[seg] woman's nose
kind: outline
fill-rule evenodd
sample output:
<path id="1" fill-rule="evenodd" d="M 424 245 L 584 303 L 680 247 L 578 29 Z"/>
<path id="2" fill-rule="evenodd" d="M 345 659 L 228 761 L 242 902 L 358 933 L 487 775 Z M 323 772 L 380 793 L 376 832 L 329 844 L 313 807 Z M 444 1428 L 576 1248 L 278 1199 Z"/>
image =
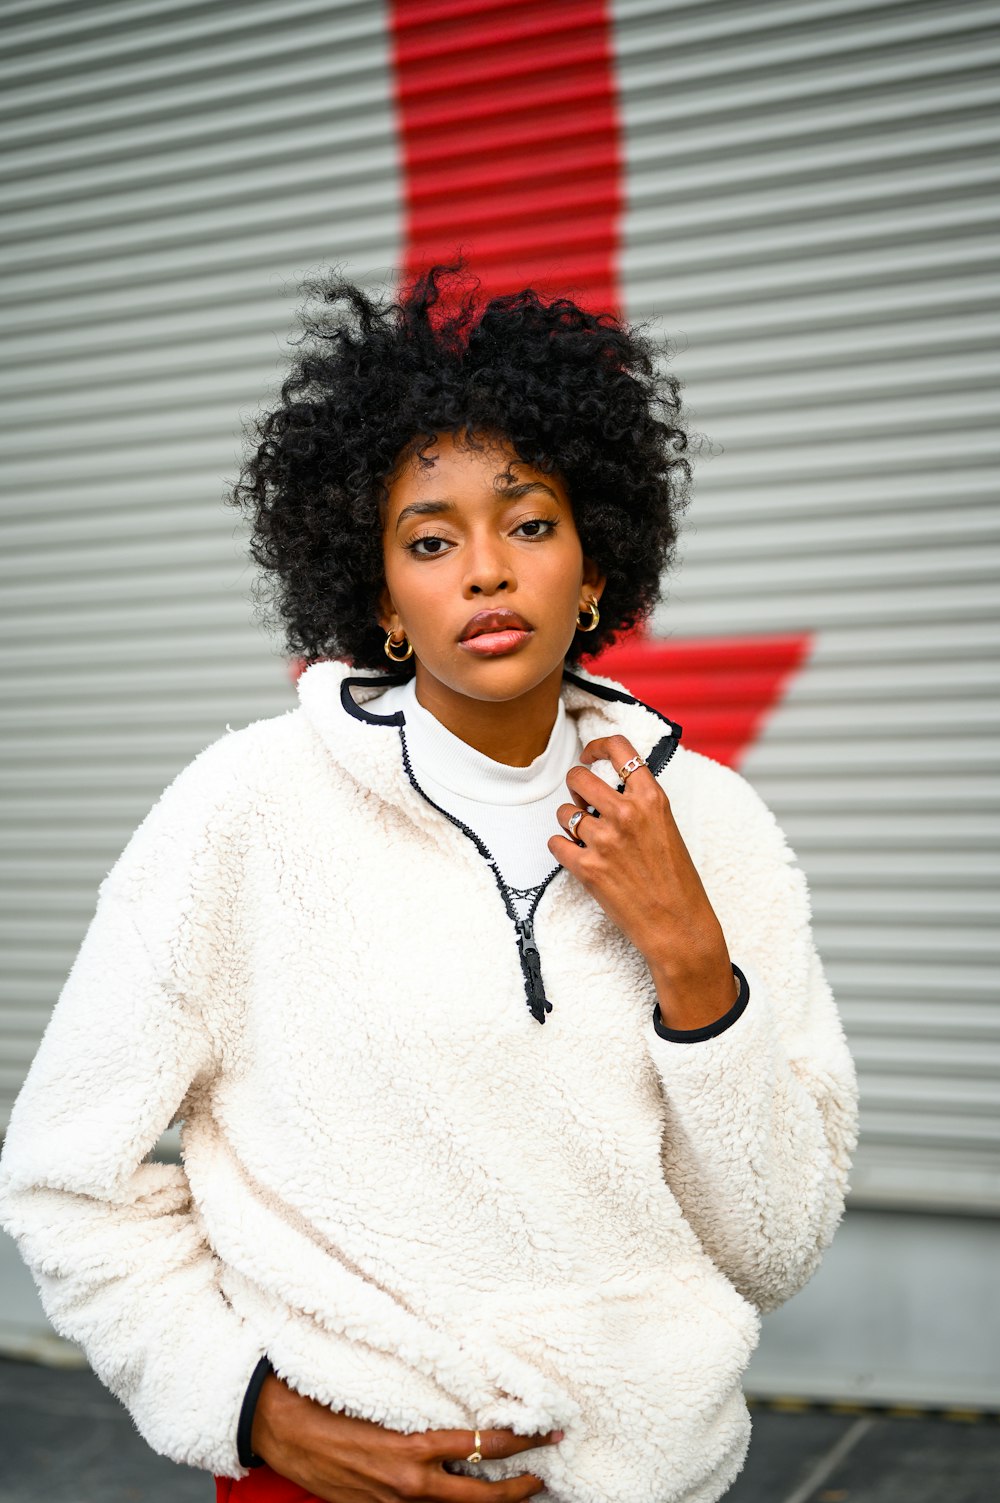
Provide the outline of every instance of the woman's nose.
<path id="1" fill-rule="evenodd" d="M 481 582 L 475 582 L 470 585 L 470 594 L 492 594 L 502 590 L 506 590 L 510 588 L 508 580 L 504 577 L 497 579 L 495 583 Z"/>
<path id="2" fill-rule="evenodd" d="M 467 553 L 466 592 L 470 595 L 489 595 L 514 588 L 515 582 L 509 556 L 498 539 L 487 539 L 471 545 Z"/>

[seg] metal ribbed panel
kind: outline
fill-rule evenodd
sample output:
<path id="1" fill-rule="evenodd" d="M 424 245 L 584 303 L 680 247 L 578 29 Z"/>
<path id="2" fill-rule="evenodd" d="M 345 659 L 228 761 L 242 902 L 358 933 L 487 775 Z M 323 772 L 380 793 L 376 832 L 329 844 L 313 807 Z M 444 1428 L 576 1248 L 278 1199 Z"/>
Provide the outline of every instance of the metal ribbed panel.
<path id="1" fill-rule="evenodd" d="M 991 923 L 997 881 L 995 387 L 998 297 L 994 266 L 997 20 L 994 4 L 690 3 L 614 0 L 614 41 L 627 148 L 624 284 L 631 316 L 655 315 L 675 338 L 693 418 L 716 452 L 702 456 L 680 571 L 655 626 L 678 637 L 798 630 L 816 634 L 810 658 L 743 768 L 776 810 L 811 878 L 818 939 L 862 1069 L 864 1141 L 854 1176 L 855 1196 L 932 1205 L 995 1205 L 1000 1197 L 996 958 Z M 293 702 L 281 659 L 247 626 L 249 570 L 233 516 L 217 502 L 238 450 L 238 421 L 273 385 L 296 278 L 313 263 L 344 260 L 353 274 L 376 281 L 400 261 L 400 199 L 385 12 L 380 4 L 134 4 L 7 4 L 2 19 L 3 392 L 4 474 L 3 814 L 7 836 L 0 874 L 7 975 L 0 998 L 0 1109 L 16 1088 L 91 910 L 95 885 L 162 784 L 219 729 Z"/>
<path id="2" fill-rule="evenodd" d="M 2 709 L 0 919 L 5 965 L 0 991 L 0 1126 L 6 1116 L 89 919 L 98 883 L 155 797 L 195 753 L 224 730 L 295 703 L 279 648 L 255 631 L 248 592 L 252 574 L 237 516 L 220 500 L 241 448 L 240 423 L 276 387 L 300 278 L 319 264 L 342 264 L 351 276 L 378 284 L 400 261 L 400 190 L 384 8 L 378 3 L 127 4 L 7 4 L 0 20 L 4 88 L 0 91 L 3 351 L 0 367 L 5 490 L 2 512 L 3 650 L 0 663 Z"/>
<path id="3" fill-rule="evenodd" d="M 741 768 L 776 811 L 810 879 L 817 939 L 860 1065 L 863 1137 L 852 1179 L 854 1201 L 947 1208 L 1000 1207 L 1000 945 L 998 941 L 997 596 L 1000 526 L 996 505 L 998 288 L 995 249 L 1000 31 L 995 4 L 662 4 L 614 0 L 616 43 L 629 168 L 624 282 L 629 315 L 654 318 L 673 339 L 695 427 L 706 435 L 679 570 L 656 617 L 656 631 L 676 638 L 797 631 L 814 634 L 810 657 Z"/>

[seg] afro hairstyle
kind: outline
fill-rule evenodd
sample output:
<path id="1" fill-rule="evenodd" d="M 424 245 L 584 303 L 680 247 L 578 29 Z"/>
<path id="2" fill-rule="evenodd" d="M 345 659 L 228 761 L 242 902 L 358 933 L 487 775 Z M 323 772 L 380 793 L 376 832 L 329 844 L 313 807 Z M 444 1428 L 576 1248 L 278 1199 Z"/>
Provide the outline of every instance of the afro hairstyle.
<path id="1" fill-rule="evenodd" d="M 477 300 L 478 283 L 454 286 L 466 263 L 431 266 L 395 299 L 375 296 L 334 272 L 302 284 L 320 307 L 302 313 L 302 331 L 274 408 L 250 420 L 239 477 L 226 494 L 226 504 L 241 508 L 251 523 L 250 553 L 262 571 L 253 588 L 258 605 L 272 606 L 267 623 L 283 627 L 285 651 L 308 661 L 333 657 L 367 669 L 387 667 L 377 611 L 383 581 L 382 534 L 389 484 L 401 463 L 433 446 L 441 432 L 504 440 L 522 462 L 560 477 L 569 495 L 582 548 L 606 576 L 598 628 L 575 636 L 565 661 L 572 668 L 644 620 L 659 597 L 662 577 L 675 558 L 679 514 L 687 503 L 691 474 L 677 378 L 657 368 L 658 348 L 644 332 L 610 312 L 589 312 L 564 296 L 545 303 L 533 288 Z"/>

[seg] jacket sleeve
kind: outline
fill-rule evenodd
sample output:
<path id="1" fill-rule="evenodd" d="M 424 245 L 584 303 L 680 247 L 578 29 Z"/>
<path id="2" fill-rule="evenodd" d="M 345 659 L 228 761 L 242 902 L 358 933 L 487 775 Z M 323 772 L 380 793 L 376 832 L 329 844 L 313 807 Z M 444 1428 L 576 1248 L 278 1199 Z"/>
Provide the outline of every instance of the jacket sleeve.
<path id="1" fill-rule="evenodd" d="M 221 796 L 214 779 L 201 777 L 197 758 L 162 795 L 100 887 L 96 908 L 14 1107 L 0 1163 L 0 1219 L 32 1273 L 45 1311 L 57 1332 L 80 1345 L 98 1377 L 124 1403 L 150 1447 L 176 1461 L 232 1477 L 245 1475 L 237 1454 L 237 1425 L 248 1381 L 263 1353 L 262 1344 L 228 1303 L 182 1166 L 145 1160 L 162 1131 L 184 1115 L 187 1093 L 204 1089 L 218 1066 L 219 1038 L 207 999 L 221 941 L 220 864 L 211 862 L 213 803 Z"/>
<path id="2" fill-rule="evenodd" d="M 667 1183 L 706 1250 L 740 1293 L 764 1313 L 794 1295 L 811 1278 L 843 1215 L 851 1158 L 857 1143 L 858 1093 L 855 1067 L 812 934 L 807 881 L 771 810 L 742 776 L 717 764 L 721 794 L 705 817 L 714 851 L 704 858 L 703 878 L 723 927 L 731 959 L 747 983 L 730 1015 L 692 1037 L 660 1028 L 657 1004 L 648 1023 L 648 1049 L 660 1078 L 665 1109 L 662 1166 Z"/>

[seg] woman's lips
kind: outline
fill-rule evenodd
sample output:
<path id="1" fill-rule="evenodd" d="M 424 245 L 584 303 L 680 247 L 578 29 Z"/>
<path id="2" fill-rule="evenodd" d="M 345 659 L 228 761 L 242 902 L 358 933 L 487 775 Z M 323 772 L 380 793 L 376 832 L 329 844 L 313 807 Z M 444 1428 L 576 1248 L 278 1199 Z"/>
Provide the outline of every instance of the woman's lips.
<path id="1" fill-rule="evenodd" d="M 491 630 L 461 641 L 459 645 L 464 649 L 481 656 L 500 655 L 515 650 L 530 638 L 534 633 L 530 630 L 509 628 L 502 630 Z"/>

